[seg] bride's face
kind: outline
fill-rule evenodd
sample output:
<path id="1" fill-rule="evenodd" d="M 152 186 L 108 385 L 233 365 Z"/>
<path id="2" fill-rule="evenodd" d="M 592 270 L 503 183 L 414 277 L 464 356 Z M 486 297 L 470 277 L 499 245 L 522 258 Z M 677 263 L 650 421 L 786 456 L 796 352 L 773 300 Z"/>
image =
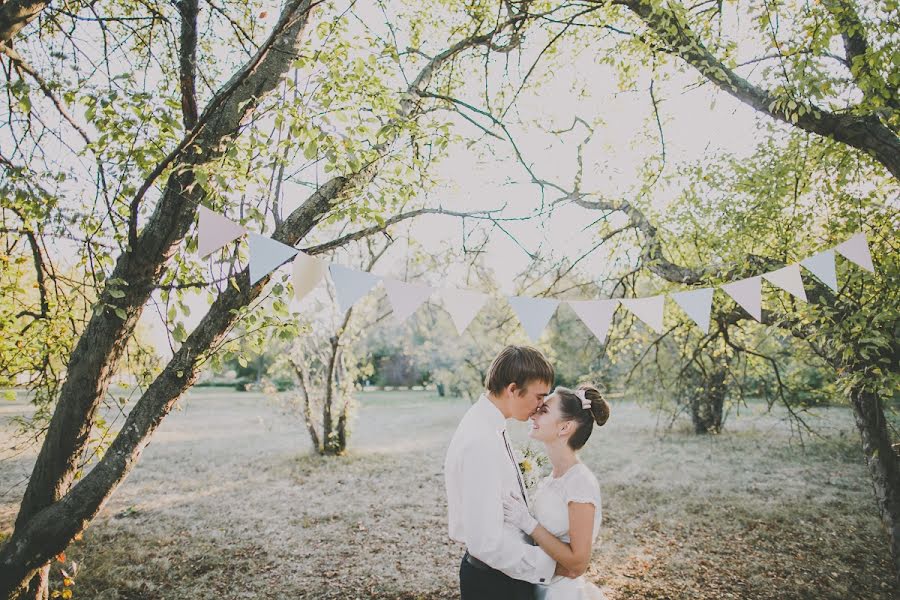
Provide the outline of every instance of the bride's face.
<path id="1" fill-rule="evenodd" d="M 560 429 L 564 423 L 561 417 L 559 403 L 560 405 L 560 398 L 556 393 L 547 397 L 544 403 L 537 411 L 531 419 L 532 424 L 532 428 L 529 433 L 529 437 L 544 442 L 551 442 L 559 437 Z"/>

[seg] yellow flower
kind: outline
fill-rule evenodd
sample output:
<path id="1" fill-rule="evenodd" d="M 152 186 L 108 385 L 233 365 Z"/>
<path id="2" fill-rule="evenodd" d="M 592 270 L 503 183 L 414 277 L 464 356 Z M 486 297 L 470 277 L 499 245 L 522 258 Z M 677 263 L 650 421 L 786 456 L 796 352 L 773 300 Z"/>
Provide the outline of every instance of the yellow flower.
<path id="1" fill-rule="evenodd" d="M 531 461 L 526 459 L 526 460 L 521 463 L 521 466 L 523 473 L 527 473 L 531 471 L 532 470 L 532 466 Z"/>

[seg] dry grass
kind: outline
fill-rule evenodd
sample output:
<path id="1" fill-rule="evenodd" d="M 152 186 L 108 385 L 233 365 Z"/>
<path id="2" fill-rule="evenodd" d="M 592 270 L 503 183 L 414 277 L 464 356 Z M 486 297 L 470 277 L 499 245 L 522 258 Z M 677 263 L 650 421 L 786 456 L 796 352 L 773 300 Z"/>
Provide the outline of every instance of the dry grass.
<path id="1" fill-rule="evenodd" d="M 326 459 L 308 455 L 309 445 L 300 422 L 281 414 L 270 399 L 257 394 L 196 390 L 166 419 L 136 468 L 67 557 L 80 562 L 75 598 L 109 599 L 300 598 L 455 598 L 461 547 L 447 540 L 442 465 L 446 444 L 469 402 L 420 392 L 365 394 L 348 456 Z M 888 551 L 850 415 L 845 409 L 825 409 L 812 422 L 826 435 L 801 447 L 779 415 L 745 414 L 730 420 L 726 435 L 700 438 L 677 426 L 672 432 L 657 428 L 654 414 L 633 404 L 613 405 L 613 416 L 588 444 L 581 458 L 598 474 L 604 495 L 604 525 L 588 576 L 604 588 L 609 599 L 829 598 L 894 599 Z M 0 491 L 7 489 L 29 471 L 36 450 L 0 463 Z M 0 531 L 10 532 L 22 486 L 0 498 Z M 27 409 L 21 402 L 1 407 L 7 416 Z M 525 428 L 516 426 L 510 429 L 521 444 Z"/>

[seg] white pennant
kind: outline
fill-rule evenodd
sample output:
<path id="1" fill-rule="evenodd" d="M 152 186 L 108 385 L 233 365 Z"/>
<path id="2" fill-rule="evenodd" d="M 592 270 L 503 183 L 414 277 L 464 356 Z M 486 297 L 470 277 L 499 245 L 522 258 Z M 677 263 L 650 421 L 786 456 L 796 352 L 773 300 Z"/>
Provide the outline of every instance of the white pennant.
<path id="1" fill-rule="evenodd" d="M 866 234 L 861 232 L 835 247 L 834 250 L 861 267 L 869 271 L 874 273 L 874 268 L 867 242 Z"/>
<path id="2" fill-rule="evenodd" d="M 804 260 L 799 263 L 803 266 L 834 291 L 838 293 L 838 288 L 835 264 L 834 249 L 829 249 Z"/>
<path id="3" fill-rule="evenodd" d="M 520 296 L 508 296 L 508 301 L 513 308 L 530 339 L 536 342 L 557 308 L 559 301 L 545 298 L 536 298 Z"/>
<path id="4" fill-rule="evenodd" d="M 658 333 L 662 333 L 663 327 L 664 299 L 664 295 L 652 296 L 654 297 L 627 299 L 621 299 L 622 304 L 637 317 Z"/>
<path id="5" fill-rule="evenodd" d="M 702 329 L 705 335 L 709 331 L 711 307 L 714 289 L 712 288 L 701 288 L 703 289 L 692 290 L 670 294 L 670 296 L 691 319 Z"/>
<path id="6" fill-rule="evenodd" d="M 411 315 L 430 297 L 434 290 L 430 287 L 425 285 L 409 283 L 392 279 L 384 279 L 383 282 L 389 300 L 393 309 L 393 316 L 398 322 L 402 322 Z"/>
<path id="7" fill-rule="evenodd" d="M 603 300 L 581 301 L 568 301 L 569 305 L 577 315 L 597 338 L 601 344 L 605 344 L 612 319 L 618 304 L 618 300 L 614 299 L 607 299 Z"/>
<path id="8" fill-rule="evenodd" d="M 485 294 L 468 290 L 452 289 L 445 289 L 441 292 L 444 302 L 444 307 L 450 315 L 459 334 L 461 335 L 484 305 L 488 298 Z"/>
<path id="9" fill-rule="evenodd" d="M 804 301 L 808 301 L 803 284 L 799 264 L 793 264 L 763 275 L 764 278 L 775 285 L 799 298 Z"/>
<path id="10" fill-rule="evenodd" d="M 221 215 L 216 213 L 201 204 L 198 208 L 199 215 L 198 250 L 201 258 L 206 256 L 217 250 L 246 233 L 245 228 Z"/>
<path id="11" fill-rule="evenodd" d="M 720 288 L 724 291 L 757 320 L 761 321 L 761 276 L 753 277 L 721 285 Z"/>
<path id="12" fill-rule="evenodd" d="M 249 235 L 250 257 L 249 273 L 251 286 L 293 257 L 300 251 L 292 247 L 281 243 L 268 237 L 251 232 Z"/>
<path id="13" fill-rule="evenodd" d="M 293 281 L 294 293 L 297 300 L 303 299 L 323 278 L 327 264 L 323 261 L 303 252 L 299 252 L 293 262 Z"/>
<path id="14" fill-rule="evenodd" d="M 380 278 L 372 273 L 352 269 L 331 263 L 330 271 L 336 290 L 338 303 L 342 312 L 348 311 L 354 304 L 371 290 L 378 282 Z"/>

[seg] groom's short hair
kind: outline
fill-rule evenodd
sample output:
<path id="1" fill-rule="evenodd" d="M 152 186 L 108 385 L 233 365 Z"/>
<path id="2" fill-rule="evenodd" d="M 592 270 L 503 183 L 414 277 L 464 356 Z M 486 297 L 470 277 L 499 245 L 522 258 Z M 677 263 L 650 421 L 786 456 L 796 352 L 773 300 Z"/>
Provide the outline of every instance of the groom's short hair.
<path id="1" fill-rule="evenodd" d="M 555 375 L 554 369 L 545 356 L 536 348 L 525 346 L 508 345 L 495 357 L 488 370 L 485 383 L 487 390 L 494 394 L 498 394 L 511 383 L 516 383 L 517 387 L 524 388 L 530 381 L 540 381 L 552 385 Z"/>

